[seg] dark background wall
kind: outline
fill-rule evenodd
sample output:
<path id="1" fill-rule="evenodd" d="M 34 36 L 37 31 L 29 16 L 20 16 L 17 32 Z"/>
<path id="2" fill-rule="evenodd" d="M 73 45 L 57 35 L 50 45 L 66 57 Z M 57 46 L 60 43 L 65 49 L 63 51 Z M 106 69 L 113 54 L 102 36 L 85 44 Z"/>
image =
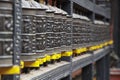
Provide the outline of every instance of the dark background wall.
<path id="1" fill-rule="evenodd" d="M 115 52 L 119 57 L 120 59 L 120 0 L 111 0 L 112 6 L 112 13 L 111 17 L 112 15 L 111 21 L 111 25 L 113 25 L 113 34 L 114 44 L 114 48 Z M 119 60 L 119 62 L 120 62 L 120 61 Z"/>

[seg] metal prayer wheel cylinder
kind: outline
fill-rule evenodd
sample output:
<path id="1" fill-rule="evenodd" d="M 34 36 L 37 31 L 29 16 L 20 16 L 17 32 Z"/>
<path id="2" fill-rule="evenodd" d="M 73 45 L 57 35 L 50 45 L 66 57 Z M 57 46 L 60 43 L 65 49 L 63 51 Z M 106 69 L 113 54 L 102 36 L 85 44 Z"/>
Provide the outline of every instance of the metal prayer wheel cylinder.
<path id="1" fill-rule="evenodd" d="M 35 35 L 36 31 L 36 23 L 35 25 L 36 21 L 36 16 L 35 18 L 36 13 L 36 9 L 32 8 L 23 8 L 22 11 L 23 11 L 22 14 L 23 12 L 22 18 L 23 16 L 22 23 L 23 23 L 22 30 L 22 48 L 21 59 L 24 61 L 31 61 L 36 60 L 36 55 L 35 57 L 36 53 L 36 33 Z"/>
<path id="2" fill-rule="evenodd" d="M 89 32 L 90 34 L 89 27 L 89 22 L 85 20 L 80 18 L 79 21 L 80 23 L 78 24 L 80 24 L 78 28 L 78 35 L 79 33 L 78 37 L 79 35 L 78 47 L 81 48 L 81 47 L 85 47 L 89 46 Z"/>
<path id="3" fill-rule="evenodd" d="M 83 30 L 85 42 L 84 46 L 86 46 L 84 47 L 90 46 L 91 41 L 90 40 L 90 29 L 93 29 L 91 28 L 92 26 L 90 28 L 90 22 L 88 21 L 84 21 L 84 26 Z"/>
<path id="4" fill-rule="evenodd" d="M 67 22 L 66 31 L 66 47 L 67 49 L 66 48 L 67 51 L 72 50 L 72 26 L 73 28 L 72 23 L 72 16 L 67 15 L 67 17 L 66 24 Z"/>
<path id="5" fill-rule="evenodd" d="M 88 35 L 88 44 L 87 42 L 88 46 L 91 46 L 92 44 L 91 33 L 91 29 L 92 25 L 91 24 L 93 23 L 89 22 L 88 23 L 88 31 L 87 29 Z"/>
<path id="6" fill-rule="evenodd" d="M 106 31 L 104 25 L 105 24 L 94 24 L 93 31 L 93 35 L 92 33 L 93 37 L 92 37 L 94 42 L 94 46 L 95 45 L 105 42 L 106 39 L 104 38 L 108 35 L 105 35 Z M 97 37 L 97 38 L 96 39 L 96 37 Z"/>
<path id="7" fill-rule="evenodd" d="M 80 19 L 78 18 L 74 18 L 73 16 L 73 49 L 79 48 L 79 35 L 78 37 L 79 33 L 79 31 L 80 27 L 79 29 L 80 23 Z"/>
<path id="8" fill-rule="evenodd" d="M 94 32 L 94 28 L 95 26 L 92 22 L 91 24 L 90 28 L 91 26 L 90 33 L 91 45 L 91 46 L 94 45 L 94 41 L 93 37 L 95 36 L 93 36 Z"/>
<path id="9" fill-rule="evenodd" d="M 47 17 L 46 22 L 46 32 L 53 32 L 54 20 L 54 11 L 46 11 L 46 19 Z"/>
<path id="10" fill-rule="evenodd" d="M 62 24 L 60 33 L 61 35 L 61 51 L 66 51 L 67 50 L 66 41 L 67 39 L 66 36 L 67 38 L 66 33 L 67 29 L 66 31 L 67 25 L 67 14 L 62 13 Z"/>
<path id="11" fill-rule="evenodd" d="M 98 35 L 99 37 L 94 40 L 96 40 L 96 44 L 99 44 L 99 42 L 103 41 L 101 40 L 102 36 L 103 34 L 104 36 L 104 31 L 102 29 L 102 25 L 97 24 L 96 34 L 96 38 Z M 102 34 L 101 33 L 102 31 Z"/>
<path id="12" fill-rule="evenodd" d="M 101 36 L 101 31 L 103 35 L 103 32 L 102 32 L 99 24 L 94 24 L 93 31 L 94 29 L 93 34 L 93 39 L 94 45 L 95 45 L 99 44 Z M 97 38 L 96 39 L 96 37 L 97 37 Z"/>
<path id="13" fill-rule="evenodd" d="M 93 41 L 92 37 L 93 29 L 94 26 L 92 22 L 90 22 L 89 25 L 90 25 L 89 28 L 88 33 L 89 31 L 89 43 L 90 41 L 89 46 L 92 46 L 94 44 Z"/>
<path id="14" fill-rule="evenodd" d="M 93 35 L 92 33 L 93 37 L 93 41 L 95 46 L 97 44 L 96 35 L 97 37 L 97 32 L 98 28 L 97 30 L 98 26 L 99 25 L 94 25 L 93 30 Z"/>
<path id="15" fill-rule="evenodd" d="M 93 23 L 92 30 L 91 28 L 92 31 L 91 36 L 92 34 L 91 38 L 92 36 L 92 44 L 95 45 L 96 45 L 96 39 L 97 33 L 96 35 L 97 29 L 97 25 Z"/>
<path id="16" fill-rule="evenodd" d="M 54 46 L 54 52 L 58 53 L 61 52 L 61 43 L 60 45 L 61 41 L 61 36 L 60 38 L 61 34 L 59 32 L 58 33 L 54 33 L 54 40 L 53 44 Z"/>
<path id="17" fill-rule="evenodd" d="M 46 11 L 46 53 L 52 55 L 54 52 L 54 35 L 53 31 L 54 23 L 54 11 Z"/>
<path id="18" fill-rule="evenodd" d="M 106 27 L 105 28 L 106 31 L 103 32 L 105 32 L 104 36 L 105 34 L 104 38 L 107 42 L 108 41 L 111 39 L 111 35 L 109 34 L 111 34 L 109 26 L 109 24 L 104 24 L 106 25 L 102 27 Z M 105 36 L 106 36 L 106 37 L 105 38 Z"/>
<path id="19" fill-rule="evenodd" d="M 66 29 L 66 33 L 71 33 L 72 35 L 72 25 L 73 27 L 72 22 L 73 21 L 72 16 L 68 15 L 67 16 L 67 22 L 66 20 L 67 24 Z"/>
<path id="20" fill-rule="evenodd" d="M 54 25 L 53 29 L 54 35 L 54 41 L 53 45 L 54 47 L 54 51 L 57 53 L 61 52 L 61 33 L 60 35 L 62 24 L 62 14 L 60 13 L 55 13 L 54 18 Z"/>
<path id="21" fill-rule="evenodd" d="M 12 64 L 12 60 L 13 48 L 13 23 L 12 8 L 12 0 L 0 0 L 0 67 L 9 66 L 13 65 Z"/>
<path id="22" fill-rule="evenodd" d="M 78 48 L 85 46 L 85 36 L 86 38 L 85 33 L 85 29 L 86 31 L 85 26 L 85 21 L 79 18 L 79 25 L 77 29 L 76 30 L 78 29 L 77 33 L 78 39 Z"/>
<path id="23" fill-rule="evenodd" d="M 103 25 L 102 29 L 104 29 L 103 32 L 105 34 L 100 34 L 104 37 L 100 38 L 105 40 L 103 41 L 109 41 L 110 39 L 110 30 L 109 26 L 105 24 L 106 25 Z"/>
<path id="24" fill-rule="evenodd" d="M 101 42 L 105 42 L 110 40 L 110 29 L 108 25 L 105 24 L 103 25 L 104 24 L 100 25 L 100 28 L 101 32 L 98 32 L 102 34 L 99 34 L 100 38 L 99 41 Z"/>
<path id="25" fill-rule="evenodd" d="M 46 34 L 44 33 L 35 34 L 37 35 L 36 38 L 37 36 L 36 41 L 36 50 L 37 48 L 36 52 L 38 56 L 39 55 L 38 57 L 44 57 L 45 55 L 46 42 Z"/>
<path id="26" fill-rule="evenodd" d="M 35 21 L 37 22 L 35 22 L 36 28 L 36 54 L 38 55 L 38 59 L 40 57 L 44 57 L 45 56 L 46 44 L 46 14 L 45 10 L 47 9 L 44 9 L 40 8 L 42 9 L 37 9 L 37 15 L 34 17 L 36 17 Z"/>

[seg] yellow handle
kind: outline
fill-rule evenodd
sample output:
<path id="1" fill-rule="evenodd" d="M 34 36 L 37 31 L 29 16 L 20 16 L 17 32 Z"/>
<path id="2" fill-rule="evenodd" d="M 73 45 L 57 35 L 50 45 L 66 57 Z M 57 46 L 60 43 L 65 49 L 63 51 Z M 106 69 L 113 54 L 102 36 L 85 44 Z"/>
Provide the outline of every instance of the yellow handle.
<path id="1" fill-rule="evenodd" d="M 63 52 L 62 55 L 63 56 L 69 56 L 67 57 L 72 56 L 73 52 L 74 51 L 65 51 L 67 52 Z"/>
<path id="2" fill-rule="evenodd" d="M 40 62 L 37 60 L 35 61 L 25 61 L 24 64 L 25 67 L 39 67 Z"/>
<path id="3" fill-rule="evenodd" d="M 43 59 L 39 58 L 41 59 L 36 59 L 39 61 L 39 65 L 43 64 L 44 60 L 43 62 Z"/>
<path id="4" fill-rule="evenodd" d="M 14 65 L 16 66 L 8 67 L 1 67 L 0 70 L 0 74 L 5 75 L 11 75 L 16 74 L 20 74 L 20 66 Z"/>
<path id="5" fill-rule="evenodd" d="M 52 58 L 48 55 L 46 55 L 46 61 L 50 61 L 51 59 Z"/>
<path id="6" fill-rule="evenodd" d="M 24 62 L 22 61 L 20 61 L 20 67 L 23 68 L 24 68 Z"/>
<path id="7" fill-rule="evenodd" d="M 57 54 L 56 53 L 52 55 L 51 58 L 51 59 L 55 59 L 53 60 L 57 59 Z"/>

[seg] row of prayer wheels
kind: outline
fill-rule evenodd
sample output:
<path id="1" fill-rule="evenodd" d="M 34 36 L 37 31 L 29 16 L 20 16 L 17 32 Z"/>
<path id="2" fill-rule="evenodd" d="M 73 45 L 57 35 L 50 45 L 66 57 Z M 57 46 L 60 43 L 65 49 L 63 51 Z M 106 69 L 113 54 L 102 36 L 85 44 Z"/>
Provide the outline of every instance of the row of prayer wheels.
<path id="1" fill-rule="evenodd" d="M 68 13 L 59 8 L 56 7 L 56 2 L 51 0 L 40 0 L 41 3 L 39 3 L 33 0 L 22 0 L 22 17 L 21 36 L 21 52 L 20 56 L 21 60 L 26 61 L 34 61 L 38 58 L 43 58 L 46 54 L 48 55 L 52 55 L 55 53 L 60 53 L 66 51 L 70 51 L 77 48 L 83 47 L 87 47 L 101 43 L 106 41 L 110 39 L 110 37 L 109 24 L 105 24 L 105 23 L 101 21 L 97 21 L 97 20 L 93 23 L 88 17 L 80 15 L 74 13 L 73 15 L 68 15 Z M 13 38 L 14 34 L 13 21 L 12 10 L 13 10 L 12 6 L 13 0 L 0 0 L 0 66 L 10 65 L 12 64 L 12 60 L 13 50 L 14 49 L 13 44 Z"/>

